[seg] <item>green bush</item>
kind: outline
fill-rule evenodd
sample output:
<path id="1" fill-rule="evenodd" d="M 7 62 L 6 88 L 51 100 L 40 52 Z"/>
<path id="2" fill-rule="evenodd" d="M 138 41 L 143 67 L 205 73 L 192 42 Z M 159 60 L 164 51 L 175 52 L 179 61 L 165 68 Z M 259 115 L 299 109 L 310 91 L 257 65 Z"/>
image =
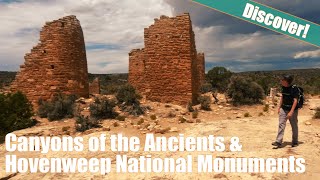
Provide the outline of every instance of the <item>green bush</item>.
<path id="1" fill-rule="evenodd" d="M 54 108 L 52 104 L 52 103 L 44 101 L 45 100 L 39 99 L 38 104 L 39 105 L 38 109 L 38 113 L 37 113 L 39 117 L 43 118 L 47 118 L 48 117 L 48 113 L 50 113 Z"/>
<path id="2" fill-rule="evenodd" d="M 90 114 L 92 118 L 97 119 L 112 119 L 116 117 L 117 117 L 118 114 L 114 111 L 114 109 L 116 105 L 115 101 L 113 100 L 106 99 L 102 99 L 96 98 L 93 104 L 90 105 Z"/>
<path id="3" fill-rule="evenodd" d="M 179 121 L 180 123 L 184 123 L 188 120 L 184 117 L 179 117 Z"/>
<path id="4" fill-rule="evenodd" d="M 69 131 L 71 127 L 69 126 L 64 126 L 63 128 L 62 126 L 62 131 L 65 132 L 65 131 Z"/>
<path id="5" fill-rule="evenodd" d="M 212 91 L 212 84 L 208 83 L 203 84 L 200 88 L 200 91 L 202 94 L 207 93 Z"/>
<path id="6" fill-rule="evenodd" d="M 174 111 L 169 111 L 169 113 L 165 116 L 168 118 L 172 118 L 176 117 L 176 115 Z"/>
<path id="7" fill-rule="evenodd" d="M 118 91 L 116 95 L 116 97 L 120 104 L 121 103 L 125 103 L 126 105 L 130 105 L 137 104 L 141 98 L 141 97 L 136 91 L 133 86 L 129 85 L 131 84 L 127 84 L 122 86 L 121 86 Z"/>
<path id="8" fill-rule="evenodd" d="M 137 102 L 131 105 L 122 104 L 120 105 L 119 106 L 122 111 L 125 112 L 129 113 L 131 115 L 138 116 L 144 114 L 144 112 L 149 108 L 147 107 L 143 107 L 139 104 L 141 103 L 137 101 Z"/>
<path id="9" fill-rule="evenodd" d="M 201 108 L 202 109 L 208 111 L 212 110 L 211 109 L 210 104 L 211 106 L 211 97 L 206 95 L 204 96 L 202 96 L 198 97 L 198 101 L 200 102 Z"/>
<path id="10" fill-rule="evenodd" d="M 274 85 L 273 80 L 276 79 L 271 77 L 265 76 L 260 76 L 260 77 L 258 76 L 256 80 L 256 81 L 262 88 L 266 94 L 264 95 L 267 95 L 268 91 L 269 93 L 270 88 L 275 86 L 275 83 Z"/>
<path id="11" fill-rule="evenodd" d="M 225 92 L 226 90 L 226 86 L 229 82 L 230 79 L 232 75 L 232 72 L 223 67 L 215 67 L 208 71 L 207 78 L 208 80 L 211 84 L 213 88 L 218 90 L 220 92 Z"/>
<path id="12" fill-rule="evenodd" d="M 229 98 L 232 98 L 232 103 L 235 105 L 248 105 L 261 103 L 264 97 L 264 92 L 261 86 L 251 80 L 250 78 L 238 77 L 237 78 L 236 76 L 231 78 L 231 81 L 228 86 L 227 94 Z"/>
<path id="13" fill-rule="evenodd" d="M 49 121 L 60 120 L 66 118 L 70 118 L 74 117 L 74 112 L 76 96 L 74 95 L 67 95 L 59 93 L 55 95 L 51 101 L 44 101 L 41 99 L 39 99 L 38 104 L 39 106 L 38 111 L 38 115 L 42 118 L 48 118 Z"/>
<path id="14" fill-rule="evenodd" d="M 192 111 L 192 118 L 194 119 L 198 117 L 198 111 L 194 111 L 193 113 Z"/>
<path id="15" fill-rule="evenodd" d="M 28 100 L 25 95 L 20 92 L 16 92 L 18 93 L 10 94 L 0 94 L 0 142 L 3 142 L 4 138 L 6 134 L 14 131 L 17 130 L 23 129 L 34 126 L 36 123 L 36 121 L 32 119 L 33 113 L 32 105 L 31 104 Z"/>
<path id="16" fill-rule="evenodd" d="M 150 116 L 151 121 L 152 120 L 156 120 L 157 118 L 157 116 L 153 114 L 151 115 Z"/>
<path id="17" fill-rule="evenodd" d="M 120 115 L 115 118 L 120 121 L 125 121 L 126 117 L 124 116 L 123 116 Z"/>
<path id="18" fill-rule="evenodd" d="M 249 112 L 246 112 L 244 115 L 244 117 L 252 117 Z"/>
<path id="19" fill-rule="evenodd" d="M 115 127 L 119 127 L 121 125 L 117 122 L 114 122 L 113 125 Z"/>
<path id="20" fill-rule="evenodd" d="M 265 104 L 264 108 L 263 109 L 264 112 L 268 112 L 269 110 L 269 104 Z"/>
<path id="21" fill-rule="evenodd" d="M 317 107 L 314 115 L 314 119 L 320 119 L 320 107 L 318 107 L 318 109 Z"/>
<path id="22" fill-rule="evenodd" d="M 144 119 L 142 117 L 137 123 L 137 125 L 140 125 L 144 123 Z"/>
<path id="23" fill-rule="evenodd" d="M 147 107 L 143 107 L 140 105 L 140 101 L 141 97 L 136 91 L 133 86 L 129 85 L 131 84 L 128 84 L 121 86 L 118 90 L 116 97 L 118 101 L 119 105 L 122 111 L 127 112 L 132 115 L 137 116 L 144 114 L 145 110 L 146 112 Z"/>
<path id="24" fill-rule="evenodd" d="M 93 119 L 88 117 L 85 117 L 81 115 L 77 117 L 76 118 L 75 127 L 76 131 L 80 132 L 84 132 L 85 131 L 93 128 L 97 128 L 101 127 L 100 124 L 100 123 L 97 119 Z"/>
<path id="25" fill-rule="evenodd" d="M 119 86 L 117 85 L 109 84 L 111 85 L 102 86 L 103 90 L 102 88 L 101 92 L 102 90 L 102 94 L 112 95 L 117 93 Z"/>

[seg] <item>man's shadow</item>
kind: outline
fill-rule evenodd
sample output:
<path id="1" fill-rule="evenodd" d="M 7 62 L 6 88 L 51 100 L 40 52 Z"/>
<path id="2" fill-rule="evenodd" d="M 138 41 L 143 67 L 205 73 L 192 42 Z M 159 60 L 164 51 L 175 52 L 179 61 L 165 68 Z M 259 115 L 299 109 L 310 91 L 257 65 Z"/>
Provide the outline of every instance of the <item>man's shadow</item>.
<path id="1" fill-rule="evenodd" d="M 283 148 L 287 146 L 290 146 L 291 148 L 292 142 L 286 141 L 285 142 L 284 141 L 280 147 L 279 146 L 277 147 L 273 147 L 273 149 L 278 149 Z M 297 147 L 305 143 L 300 141 L 298 142 L 298 146 L 295 147 Z M 294 148 L 293 146 L 292 148 Z"/>

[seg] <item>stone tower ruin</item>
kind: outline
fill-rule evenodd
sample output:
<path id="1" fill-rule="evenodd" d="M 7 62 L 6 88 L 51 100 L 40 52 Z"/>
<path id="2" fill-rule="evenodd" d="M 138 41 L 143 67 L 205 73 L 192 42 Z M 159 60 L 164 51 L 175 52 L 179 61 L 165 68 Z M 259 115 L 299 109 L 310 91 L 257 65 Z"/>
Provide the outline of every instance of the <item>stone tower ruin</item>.
<path id="1" fill-rule="evenodd" d="M 32 52 L 25 55 L 25 64 L 20 66 L 20 71 L 17 75 L 11 86 L 11 91 L 20 91 L 24 93 L 32 103 L 33 105 L 37 105 L 38 99 L 49 100 L 53 95 L 57 93 L 74 94 L 83 97 L 88 97 L 89 93 L 88 72 L 85 46 L 83 32 L 79 20 L 74 16 L 67 16 L 51 22 L 47 22 L 40 32 L 40 42 L 30 51 Z"/>
<path id="2" fill-rule="evenodd" d="M 95 94 L 100 94 L 101 92 L 100 84 L 100 80 L 98 77 L 96 78 L 90 83 L 89 84 L 89 93 L 94 95 Z"/>
<path id="3" fill-rule="evenodd" d="M 166 102 L 170 102 L 180 104 L 185 104 L 189 102 L 195 103 L 197 100 L 199 89 L 205 79 L 205 62 L 203 53 L 197 53 L 195 42 L 195 36 L 192 28 L 192 24 L 189 13 L 188 13 L 175 17 L 160 16 L 160 19 L 155 19 L 155 23 L 148 28 L 144 28 L 144 38 L 145 48 L 132 50 L 129 54 L 129 83 L 135 87 L 140 93 L 146 95 L 146 98 L 153 101 Z"/>

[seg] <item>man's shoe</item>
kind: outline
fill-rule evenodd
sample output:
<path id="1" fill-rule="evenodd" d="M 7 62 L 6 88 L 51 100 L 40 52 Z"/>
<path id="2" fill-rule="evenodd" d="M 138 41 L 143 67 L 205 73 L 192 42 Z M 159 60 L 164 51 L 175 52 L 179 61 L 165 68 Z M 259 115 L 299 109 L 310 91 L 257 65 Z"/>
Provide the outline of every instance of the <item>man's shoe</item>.
<path id="1" fill-rule="evenodd" d="M 280 147 L 281 145 L 281 143 L 275 141 L 275 142 L 272 143 L 273 147 L 274 146 Z"/>
<path id="2" fill-rule="evenodd" d="M 293 147 L 297 147 L 298 145 L 298 143 L 292 143 L 291 147 L 292 146 Z"/>

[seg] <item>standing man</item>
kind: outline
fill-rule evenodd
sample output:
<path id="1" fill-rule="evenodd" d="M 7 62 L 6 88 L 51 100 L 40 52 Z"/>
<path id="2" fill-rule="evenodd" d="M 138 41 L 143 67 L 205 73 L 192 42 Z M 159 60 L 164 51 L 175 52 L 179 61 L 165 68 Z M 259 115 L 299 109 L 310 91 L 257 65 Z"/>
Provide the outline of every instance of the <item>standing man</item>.
<path id="1" fill-rule="evenodd" d="M 277 137 L 275 142 L 272 143 L 272 145 L 277 147 L 277 148 L 281 147 L 287 120 L 289 119 L 292 129 L 292 147 L 294 147 L 298 146 L 298 107 L 297 107 L 299 95 L 299 89 L 295 86 L 292 85 L 293 80 L 293 76 L 289 75 L 284 75 L 281 80 L 282 90 L 282 94 L 278 111 L 279 117 L 279 125 Z"/>

